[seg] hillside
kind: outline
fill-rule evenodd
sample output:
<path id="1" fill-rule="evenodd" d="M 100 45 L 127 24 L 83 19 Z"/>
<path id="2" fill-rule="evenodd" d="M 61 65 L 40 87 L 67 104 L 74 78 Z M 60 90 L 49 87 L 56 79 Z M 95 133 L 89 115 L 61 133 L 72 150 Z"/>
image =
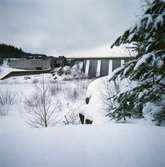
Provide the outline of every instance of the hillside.
<path id="1" fill-rule="evenodd" d="M 5 44 L 0 44 L 0 58 L 41 58 L 41 57 L 43 58 L 48 57 L 46 55 L 42 54 L 36 54 L 24 52 L 21 48 L 18 48 L 14 46 Z"/>

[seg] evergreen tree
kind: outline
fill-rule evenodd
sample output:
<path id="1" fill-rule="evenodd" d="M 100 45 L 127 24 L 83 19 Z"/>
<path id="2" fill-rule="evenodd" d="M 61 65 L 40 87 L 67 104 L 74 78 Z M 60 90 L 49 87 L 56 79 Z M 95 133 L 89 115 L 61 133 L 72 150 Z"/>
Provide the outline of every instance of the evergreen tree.
<path id="1" fill-rule="evenodd" d="M 141 18 L 136 25 L 126 31 L 113 43 L 111 47 L 118 46 L 122 44 L 133 44 L 136 51 L 137 51 L 137 55 L 135 59 L 129 62 L 122 68 L 116 72 L 110 80 L 115 80 L 118 78 L 122 79 L 127 78 L 132 82 L 136 80 L 138 84 L 133 88 L 124 92 L 120 92 L 115 96 L 114 100 L 118 105 L 114 106 L 113 111 L 109 112 L 109 116 L 117 120 L 126 119 L 126 117 L 140 118 L 143 117 L 143 113 L 146 111 L 150 113 L 153 117 L 153 118 L 157 123 L 159 125 L 165 121 L 165 0 L 153 0 L 152 4 L 149 4 L 144 14 Z"/>

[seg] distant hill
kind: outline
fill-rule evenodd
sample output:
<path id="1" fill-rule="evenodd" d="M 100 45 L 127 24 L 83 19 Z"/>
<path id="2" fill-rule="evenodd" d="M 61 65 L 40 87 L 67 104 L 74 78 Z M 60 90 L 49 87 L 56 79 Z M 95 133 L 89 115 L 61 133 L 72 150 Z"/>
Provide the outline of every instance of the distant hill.
<path id="1" fill-rule="evenodd" d="M 43 54 L 36 54 L 28 53 L 24 52 L 20 47 L 20 49 L 14 46 L 5 44 L 0 44 L 0 58 L 46 58 L 47 56 Z"/>
<path id="2" fill-rule="evenodd" d="M 23 49 L 18 49 L 18 48 L 11 45 L 4 44 L 0 44 L 0 57 L 3 58 L 18 58 L 23 57 L 21 56 L 25 53 L 21 50 Z"/>

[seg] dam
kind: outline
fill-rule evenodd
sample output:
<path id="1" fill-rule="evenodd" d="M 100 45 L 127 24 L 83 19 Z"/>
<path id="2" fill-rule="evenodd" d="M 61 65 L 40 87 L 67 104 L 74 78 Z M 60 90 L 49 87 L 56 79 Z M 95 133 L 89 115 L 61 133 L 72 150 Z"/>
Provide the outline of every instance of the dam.
<path id="1" fill-rule="evenodd" d="M 82 69 L 85 74 L 87 78 L 93 78 L 100 77 L 104 76 L 109 75 L 117 68 L 121 66 L 125 63 L 133 59 L 133 57 L 94 57 L 82 58 L 77 58 L 73 57 L 75 58 L 68 58 L 65 60 L 75 62 L 72 64 L 74 64 L 78 63 L 83 62 L 83 66 Z"/>

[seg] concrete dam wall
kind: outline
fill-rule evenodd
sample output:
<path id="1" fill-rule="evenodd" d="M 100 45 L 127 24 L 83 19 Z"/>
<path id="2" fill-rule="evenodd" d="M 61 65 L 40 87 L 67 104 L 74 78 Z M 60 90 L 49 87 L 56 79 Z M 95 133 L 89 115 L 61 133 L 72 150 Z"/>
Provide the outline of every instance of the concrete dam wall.
<path id="1" fill-rule="evenodd" d="M 132 59 L 134 58 L 130 57 L 124 57 L 120 58 L 116 57 L 117 58 L 93 58 L 77 60 L 79 62 L 83 62 L 83 71 L 86 75 L 88 78 L 92 78 L 105 76 L 111 74 L 115 69 L 119 67 L 123 64 L 127 62 Z"/>

